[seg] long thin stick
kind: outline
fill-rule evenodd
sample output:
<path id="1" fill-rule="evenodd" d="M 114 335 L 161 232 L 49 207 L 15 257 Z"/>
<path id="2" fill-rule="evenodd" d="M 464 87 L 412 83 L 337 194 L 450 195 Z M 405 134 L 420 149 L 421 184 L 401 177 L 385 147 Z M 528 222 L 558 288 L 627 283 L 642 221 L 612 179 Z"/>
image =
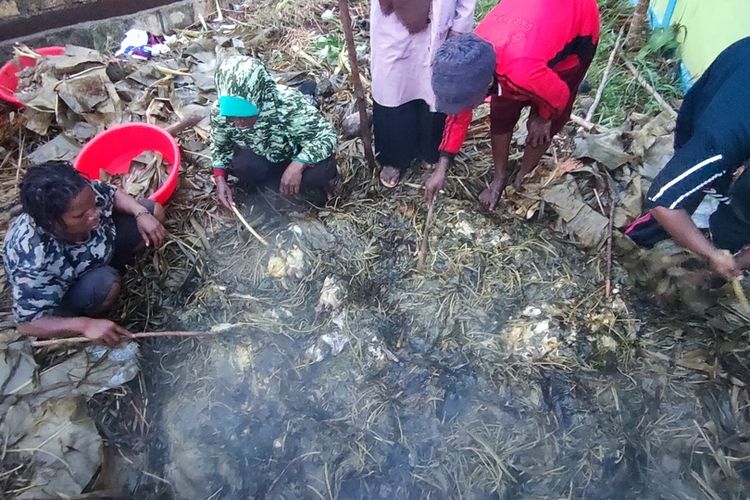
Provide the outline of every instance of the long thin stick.
<path id="1" fill-rule="evenodd" d="M 641 86 L 657 101 L 659 105 L 673 117 L 677 116 L 676 112 L 666 101 L 645 79 L 634 65 L 629 61 L 625 60 L 624 63 L 627 68 L 633 75 Z"/>
<path id="2" fill-rule="evenodd" d="M 609 299 L 611 295 L 612 281 L 613 247 L 613 227 L 616 199 L 615 193 L 610 183 L 609 192 L 610 196 L 608 229 L 607 250 L 606 272 L 605 285 L 605 297 Z"/>
<path id="3" fill-rule="evenodd" d="M 134 338 L 169 337 L 185 337 L 211 335 L 217 333 L 212 331 L 166 331 L 164 332 L 145 332 L 132 334 Z M 47 347 L 56 348 L 92 342 L 88 337 L 80 336 L 79 337 L 63 338 L 38 341 L 32 342 L 32 347 Z"/>
<path id="4" fill-rule="evenodd" d="M 239 220 L 258 241 L 265 246 L 268 246 L 268 242 L 259 234 L 257 233 L 247 221 L 234 204 L 232 204 L 231 207 L 233 211 Z"/>
<path id="5" fill-rule="evenodd" d="M 743 309 L 743 312 L 747 314 L 750 313 L 750 303 L 747 298 L 745 294 L 739 278 L 732 279 L 732 286 L 734 290 L 736 297 Z"/>
<path id="6" fill-rule="evenodd" d="M 435 201 L 436 197 L 434 197 L 428 206 L 427 214 L 423 231 L 423 235 L 418 255 L 418 267 L 423 268 L 425 263 L 426 257 L 428 250 L 428 245 L 429 231 L 433 220 L 434 212 Z"/>
<path id="7" fill-rule="evenodd" d="M 16 171 L 16 186 L 18 185 L 20 178 L 20 174 L 22 167 L 24 155 L 25 141 L 25 134 L 21 131 L 19 131 L 19 152 Z"/>
<path id="8" fill-rule="evenodd" d="M 582 127 L 585 131 L 590 132 L 606 132 L 609 130 L 601 125 L 592 123 L 574 114 L 570 114 L 570 120 Z"/>
<path id="9" fill-rule="evenodd" d="M 204 117 L 199 114 L 192 114 L 184 117 L 179 121 L 165 128 L 164 130 L 172 135 L 176 137 L 181 132 L 198 124 Z"/>
<path id="10" fill-rule="evenodd" d="M 620 49 L 620 45 L 623 37 L 625 25 L 620 28 L 614 47 L 611 52 L 600 83 L 593 102 L 586 115 L 585 120 L 591 122 L 603 95 L 605 88 L 609 81 L 609 76 L 616 57 Z"/>
<path id="11" fill-rule="evenodd" d="M 346 41 L 349 62 L 351 67 L 352 75 L 352 82 L 354 86 L 360 120 L 360 134 L 363 144 L 367 161 L 371 171 L 375 171 L 376 167 L 376 163 L 373 151 L 371 135 L 364 94 L 357 57 L 356 47 L 352 30 L 352 24 L 348 2 L 347 0 L 339 0 L 339 7 L 341 20 Z"/>

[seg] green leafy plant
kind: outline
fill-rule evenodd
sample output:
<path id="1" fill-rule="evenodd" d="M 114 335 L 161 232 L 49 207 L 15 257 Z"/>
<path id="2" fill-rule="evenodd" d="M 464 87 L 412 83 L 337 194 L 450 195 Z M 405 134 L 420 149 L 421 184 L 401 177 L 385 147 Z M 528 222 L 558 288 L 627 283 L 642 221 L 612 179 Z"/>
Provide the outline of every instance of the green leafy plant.
<path id="1" fill-rule="evenodd" d="M 316 57 L 330 66 L 336 66 L 338 63 L 340 55 L 344 47 L 344 40 L 339 34 L 328 34 L 326 35 L 321 35 L 315 42 Z"/>
<path id="2" fill-rule="evenodd" d="M 647 42 L 638 53 L 637 58 L 642 59 L 652 55 L 666 55 L 670 58 L 679 48 L 681 39 L 684 39 L 684 34 L 686 29 L 684 25 L 678 24 L 662 28 L 657 28 L 653 30 Z"/>

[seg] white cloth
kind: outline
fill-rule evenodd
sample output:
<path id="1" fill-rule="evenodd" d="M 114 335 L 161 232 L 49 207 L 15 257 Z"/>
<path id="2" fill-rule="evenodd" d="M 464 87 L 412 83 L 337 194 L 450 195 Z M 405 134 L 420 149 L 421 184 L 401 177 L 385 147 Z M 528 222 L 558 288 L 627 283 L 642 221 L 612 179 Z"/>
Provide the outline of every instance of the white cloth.
<path id="1" fill-rule="evenodd" d="M 370 65 L 372 82 L 371 86 L 373 99 L 382 106 L 396 107 L 413 100 L 423 99 L 434 112 L 435 99 L 431 86 L 431 63 L 433 55 L 451 31 L 463 33 L 471 31 L 473 25 L 476 0 L 432 0 L 429 26 L 420 33 L 412 34 L 402 25 L 395 13 L 384 16 L 381 9 L 379 0 L 371 0 L 370 23 Z"/>

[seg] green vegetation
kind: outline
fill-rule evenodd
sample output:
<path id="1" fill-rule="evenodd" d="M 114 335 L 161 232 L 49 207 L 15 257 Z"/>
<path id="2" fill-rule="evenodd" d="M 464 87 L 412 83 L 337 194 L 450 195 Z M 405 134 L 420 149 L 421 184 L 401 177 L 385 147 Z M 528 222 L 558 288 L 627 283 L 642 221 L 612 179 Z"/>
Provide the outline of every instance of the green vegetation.
<path id="1" fill-rule="evenodd" d="M 475 13 L 475 17 L 477 21 L 481 20 L 493 7 L 499 3 L 498 0 L 478 0 L 476 6 Z"/>
<path id="2" fill-rule="evenodd" d="M 619 126 L 631 112 L 639 112 L 651 114 L 659 113 L 661 109 L 652 96 L 647 93 L 623 64 L 621 57 L 615 63 L 610 74 L 610 79 L 605 89 L 593 121 L 608 127 Z M 674 51 L 674 37 L 669 33 L 656 31 L 652 38 L 640 52 L 626 55 L 627 59 L 632 62 L 642 75 L 661 95 L 677 109 L 676 102 L 683 96 L 679 83 L 677 61 L 673 59 L 666 59 L 664 55 Z M 599 0 L 602 22 L 601 40 L 595 59 L 586 78 L 593 85 L 592 96 L 600 82 L 621 26 L 628 24 L 633 8 L 629 3 L 621 0 Z"/>
<path id="3" fill-rule="evenodd" d="M 655 31 L 645 46 L 638 52 L 626 56 L 636 66 L 641 74 L 666 100 L 676 106 L 676 101 L 682 97 L 682 91 L 679 84 L 676 60 L 667 58 L 677 52 L 677 39 L 681 30 L 680 26 Z M 619 59 L 615 64 L 610 74 L 610 80 L 606 87 L 593 120 L 607 127 L 619 126 L 633 111 L 652 114 L 661 112 L 661 108 L 655 101 L 642 87 Z M 601 40 L 595 59 L 587 76 L 587 80 L 593 85 L 592 95 L 596 92 L 621 27 L 628 23 L 634 7 L 628 2 L 623 0 L 599 0 L 602 22 Z M 476 8 L 476 20 L 480 20 L 499 2 L 496 0 L 478 0 Z"/>

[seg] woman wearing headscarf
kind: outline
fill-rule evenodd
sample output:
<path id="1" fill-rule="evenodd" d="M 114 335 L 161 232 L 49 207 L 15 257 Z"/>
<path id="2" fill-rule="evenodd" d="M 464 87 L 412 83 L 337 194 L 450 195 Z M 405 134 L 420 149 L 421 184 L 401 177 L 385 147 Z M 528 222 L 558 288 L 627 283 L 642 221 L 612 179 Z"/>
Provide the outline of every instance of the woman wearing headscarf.
<path id="1" fill-rule="evenodd" d="M 472 27 L 476 0 L 372 0 L 370 22 L 372 94 L 373 100 L 373 124 L 376 155 L 381 166 L 380 181 L 387 187 L 395 187 L 404 171 L 415 161 L 424 161 L 430 164 L 437 163 L 439 156 L 438 147 L 440 143 L 446 116 L 436 112 L 434 95 L 431 85 L 431 62 L 435 51 L 450 34 L 469 32 Z"/>
<path id="2" fill-rule="evenodd" d="M 316 107 L 300 91 L 276 83 L 260 61 L 252 57 L 231 56 L 221 61 L 214 76 L 219 97 L 211 115 L 211 149 L 218 202 L 229 208 L 234 202 L 227 181 L 228 172 L 236 177 L 243 188 L 269 187 L 278 189 L 284 194 L 295 194 L 308 189 L 330 192 L 337 178 L 337 169 L 334 155 L 337 137 L 335 131 Z"/>

